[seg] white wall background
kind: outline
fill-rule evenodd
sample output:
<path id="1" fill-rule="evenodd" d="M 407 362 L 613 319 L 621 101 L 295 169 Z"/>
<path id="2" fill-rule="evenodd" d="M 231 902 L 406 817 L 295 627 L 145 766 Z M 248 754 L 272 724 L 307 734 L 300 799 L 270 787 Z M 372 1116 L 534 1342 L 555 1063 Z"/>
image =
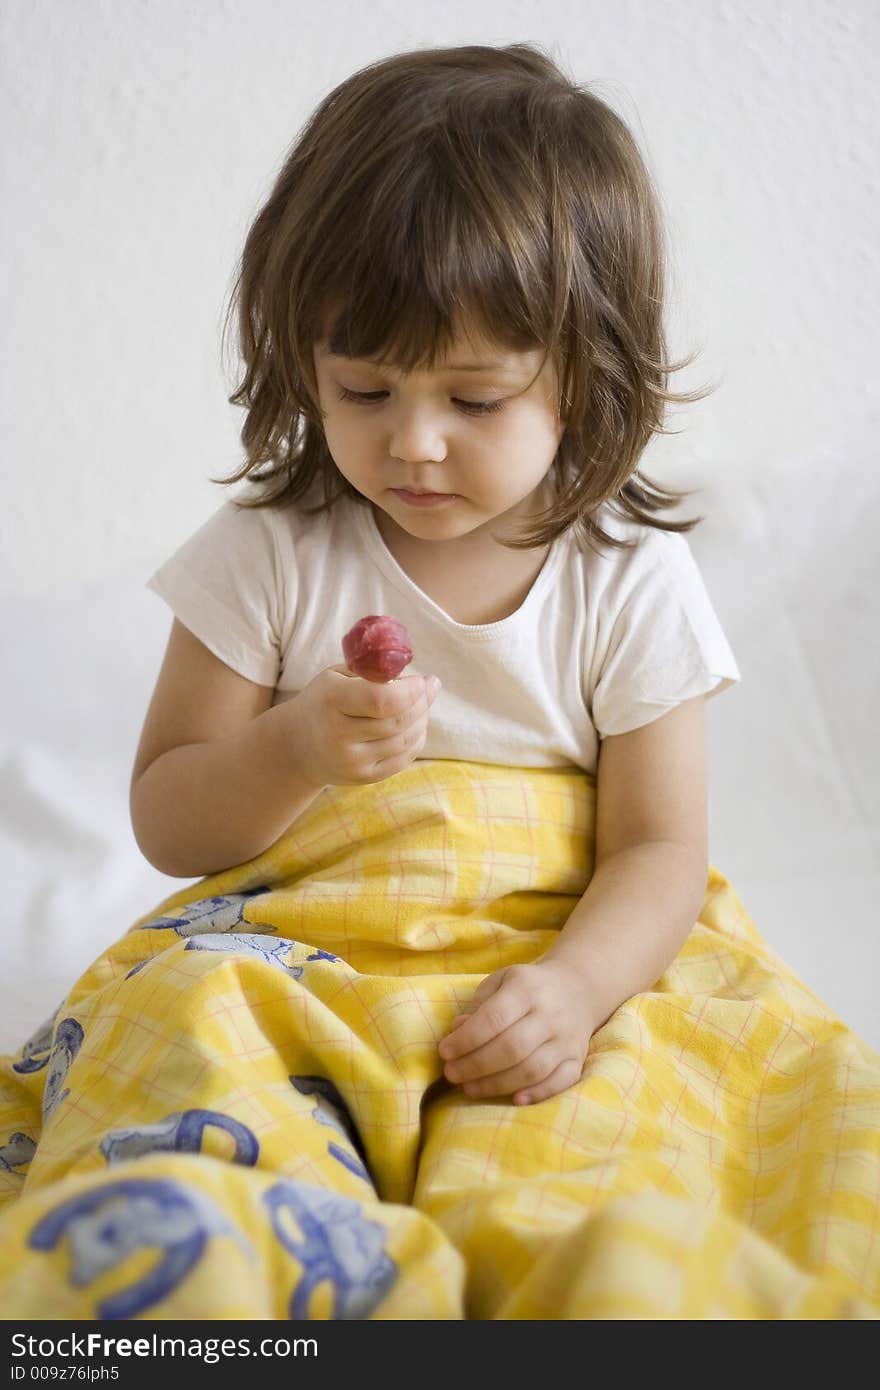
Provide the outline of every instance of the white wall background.
<path id="1" fill-rule="evenodd" d="M 432 0 L 323 0 L 2 0 L 2 153 L 3 507 L 0 511 L 0 636 L 3 646 L 0 866 L 6 893 L 0 1009 L 0 1049 L 20 1043 L 103 946 L 174 886 L 140 860 L 128 826 L 127 782 L 135 745 L 171 618 L 143 586 L 152 571 L 226 496 L 206 479 L 238 465 L 241 413 L 226 403 L 233 377 L 220 360 L 220 324 L 245 232 L 296 134 L 319 99 L 364 63 L 413 47 L 537 40 L 580 82 L 589 82 L 631 124 L 662 192 L 671 249 L 671 350 L 701 354 L 672 384 L 680 389 L 715 379 L 715 395 L 671 417 L 678 434 L 656 442 L 649 455 L 656 476 L 703 489 L 696 501 L 709 518 L 690 538 L 743 671 L 743 685 L 712 703 L 712 861 L 729 876 L 764 937 L 850 1025 L 879 1047 L 877 902 L 880 897 L 880 758 L 875 728 L 880 680 L 877 536 L 880 526 L 877 342 L 880 239 L 877 162 L 880 7 L 872 0 L 560 0 L 434 4 Z"/>

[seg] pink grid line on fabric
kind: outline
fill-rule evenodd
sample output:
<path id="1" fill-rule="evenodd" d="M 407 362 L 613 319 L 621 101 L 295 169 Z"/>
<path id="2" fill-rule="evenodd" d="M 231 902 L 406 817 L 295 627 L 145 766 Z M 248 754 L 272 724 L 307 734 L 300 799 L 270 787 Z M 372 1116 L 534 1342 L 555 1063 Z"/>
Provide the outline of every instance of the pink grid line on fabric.
<path id="1" fill-rule="evenodd" d="M 750 1013 L 757 1013 L 759 1024 L 762 1019 L 768 1019 L 786 1029 L 782 1038 L 778 1039 L 770 1058 L 766 1057 L 749 1043 L 741 1044 L 741 1049 L 778 1077 L 791 1077 L 792 1073 L 773 1066 L 772 1059 L 785 1037 L 796 1032 L 791 1019 L 770 1014 L 756 1001 L 731 1001 L 751 1005 Z M 704 1029 L 710 1029 L 716 1037 L 736 1043 L 738 1037 L 713 1017 L 703 1017 L 707 1009 L 716 1001 L 711 997 L 702 1001 L 697 1024 Z M 685 1056 L 687 1045 L 695 1036 L 697 1029 L 696 1025 L 680 1048 L 678 1062 L 697 1071 L 696 1065 Z M 664 1003 L 668 1008 L 677 1009 L 686 1016 L 690 1016 L 687 1008 L 681 1006 L 675 998 L 663 995 Z M 711 1080 L 711 1071 L 704 1077 Z M 734 1055 L 732 1048 L 727 1057 Z"/>
<path id="2" fill-rule="evenodd" d="M 867 1276 L 880 1228 L 880 1219 L 872 1224 L 870 1231 L 870 1239 L 865 1252 L 858 1279 L 859 1287 L 865 1287 L 867 1282 Z M 875 1211 L 880 1212 L 880 1164 L 872 1163 L 876 1181 L 876 1188 L 874 1194 Z"/>
<path id="3" fill-rule="evenodd" d="M 851 1058 L 847 1057 L 845 1064 L 845 1076 L 843 1096 L 842 1102 L 838 1110 L 839 1122 L 835 1146 L 834 1163 L 828 1188 L 832 1193 L 835 1189 L 836 1180 L 841 1156 L 841 1146 L 847 1115 L 852 1066 Z M 831 1222 L 831 1218 L 827 1213 L 822 1216 L 822 1253 L 823 1259 L 827 1260 L 828 1252 L 829 1229 Z"/>

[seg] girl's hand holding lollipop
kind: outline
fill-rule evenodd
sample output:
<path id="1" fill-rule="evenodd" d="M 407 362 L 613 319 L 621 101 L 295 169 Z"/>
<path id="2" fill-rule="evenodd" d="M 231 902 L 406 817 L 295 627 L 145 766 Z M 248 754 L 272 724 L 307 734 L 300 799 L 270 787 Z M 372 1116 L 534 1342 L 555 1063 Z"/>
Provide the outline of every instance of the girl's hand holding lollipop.
<path id="1" fill-rule="evenodd" d="M 289 703 L 291 751 L 300 774 L 317 788 L 333 785 L 371 784 L 403 770 L 417 758 L 426 740 L 429 711 L 441 683 L 436 676 L 400 675 L 414 655 L 407 630 L 397 619 L 384 615 L 370 615 L 357 622 L 342 640 L 345 664 L 324 669 Z"/>

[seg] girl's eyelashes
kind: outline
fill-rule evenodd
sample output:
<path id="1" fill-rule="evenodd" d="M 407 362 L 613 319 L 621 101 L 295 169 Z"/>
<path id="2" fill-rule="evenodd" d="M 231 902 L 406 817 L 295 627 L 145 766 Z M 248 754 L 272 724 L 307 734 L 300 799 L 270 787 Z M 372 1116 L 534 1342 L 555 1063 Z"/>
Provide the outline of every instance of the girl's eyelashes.
<path id="1" fill-rule="evenodd" d="M 366 406 L 379 404 L 386 393 L 382 392 L 355 392 L 339 386 L 339 399 Z M 504 409 L 504 401 L 478 402 L 455 400 L 454 403 L 464 412 L 476 415 L 482 415 L 496 412 Z"/>

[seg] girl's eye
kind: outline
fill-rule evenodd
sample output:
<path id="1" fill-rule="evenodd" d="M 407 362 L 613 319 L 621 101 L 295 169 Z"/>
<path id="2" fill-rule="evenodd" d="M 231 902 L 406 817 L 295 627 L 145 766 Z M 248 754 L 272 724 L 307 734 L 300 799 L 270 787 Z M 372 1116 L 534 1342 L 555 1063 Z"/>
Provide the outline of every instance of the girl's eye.
<path id="1" fill-rule="evenodd" d="M 459 400 L 453 401 L 463 412 L 479 415 L 500 411 L 504 406 L 504 400 L 488 402 L 475 402 Z M 340 386 L 339 391 L 339 399 L 353 402 L 363 405 L 369 405 L 378 404 L 385 395 L 385 392 L 354 392 Z"/>

